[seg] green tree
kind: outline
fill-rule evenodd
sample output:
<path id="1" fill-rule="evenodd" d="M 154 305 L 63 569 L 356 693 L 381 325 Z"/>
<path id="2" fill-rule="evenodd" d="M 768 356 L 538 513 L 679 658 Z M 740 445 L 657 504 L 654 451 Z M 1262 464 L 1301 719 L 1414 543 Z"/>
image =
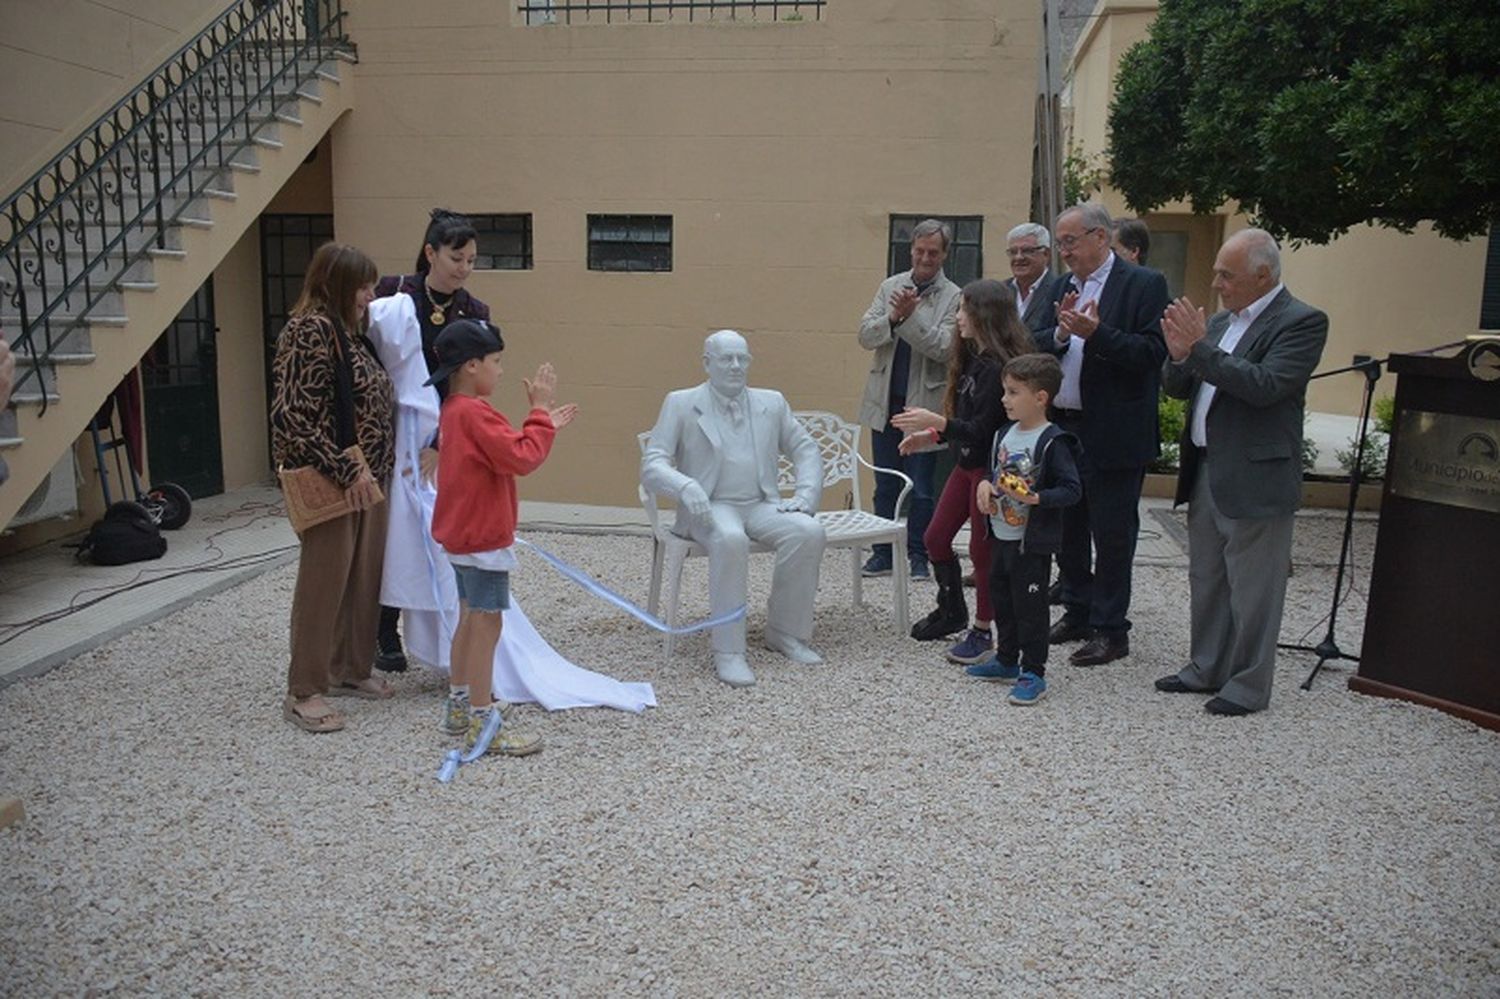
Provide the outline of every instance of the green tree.
<path id="1" fill-rule="evenodd" d="M 1213 212 L 1229 200 L 1278 237 L 1321 244 L 1366 221 L 1405 232 L 1426 219 L 1443 235 L 1458 240 L 1485 232 L 1500 211 L 1500 18 L 1494 0 L 1163 0 L 1148 37 L 1122 57 L 1109 117 L 1111 178 L 1132 209 L 1141 213 L 1178 199 L 1188 200 L 1196 212 Z"/>

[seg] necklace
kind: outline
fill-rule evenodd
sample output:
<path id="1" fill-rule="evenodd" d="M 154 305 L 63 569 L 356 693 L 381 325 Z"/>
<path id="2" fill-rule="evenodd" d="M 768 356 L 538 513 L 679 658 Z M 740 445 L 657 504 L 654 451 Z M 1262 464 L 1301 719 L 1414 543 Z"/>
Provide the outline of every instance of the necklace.
<path id="1" fill-rule="evenodd" d="M 447 302 L 440 303 L 434 299 L 430 286 L 424 280 L 423 285 L 425 295 L 432 309 L 430 320 L 435 326 L 443 326 L 446 322 L 445 311 L 451 306 L 457 290 L 449 294 Z"/>

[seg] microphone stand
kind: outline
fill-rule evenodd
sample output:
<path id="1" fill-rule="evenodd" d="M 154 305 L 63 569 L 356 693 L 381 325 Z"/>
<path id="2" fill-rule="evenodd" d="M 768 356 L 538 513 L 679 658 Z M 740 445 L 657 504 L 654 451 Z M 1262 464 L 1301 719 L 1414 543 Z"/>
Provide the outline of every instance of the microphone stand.
<path id="1" fill-rule="evenodd" d="M 1382 361 L 1361 355 L 1356 357 L 1352 365 L 1323 373 L 1313 377 L 1318 378 L 1358 371 L 1365 375 L 1365 380 L 1354 459 L 1351 470 L 1348 497 L 1343 526 L 1341 544 L 1326 633 L 1316 646 L 1277 643 L 1278 649 L 1311 653 L 1318 657 L 1316 664 L 1301 686 L 1302 690 L 1310 690 L 1314 680 L 1325 664 L 1331 660 L 1359 662 L 1359 656 L 1344 652 L 1338 644 L 1335 633 L 1343 583 L 1352 547 L 1352 530 L 1362 476 L 1363 457 L 1367 441 L 1369 419 L 1375 385 L 1381 376 Z"/>
<path id="2" fill-rule="evenodd" d="M 1332 660 L 1358 662 L 1360 657 L 1343 651 L 1336 640 L 1335 632 L 1344 579 L 1352 549 L 1352 532 L 1360 485 L 1363 480 L 1363 457 L 1366 446 L 1374 388 L 1382 373 L 1382 366 L 1390 358 L 1378 359 L 1356 354 L 1352 365 L 1314 375 L 1311 380 L 1357 371 L 1366 376 L 1353 464 L 1351 471 L 1348 496 L 1343 526 L 1340 550 L 1326 633 L 1316 646 L 1278 643 L 1277 649 L 1305 652 L 1318 656 L 1317 662 L 1301 686 L 1302 690 L 1311 690 L 1312 683 L 1326 663 Z M 1459 340 L 1423 350 L 1409 353 L 1429 355 L 1467 342 Z"/>

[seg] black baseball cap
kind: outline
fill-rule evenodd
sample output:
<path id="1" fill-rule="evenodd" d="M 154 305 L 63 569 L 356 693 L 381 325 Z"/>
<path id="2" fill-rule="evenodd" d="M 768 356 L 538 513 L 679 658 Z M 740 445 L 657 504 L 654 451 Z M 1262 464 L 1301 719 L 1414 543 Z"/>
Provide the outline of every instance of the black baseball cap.
<path id="1" fill-rule="evenodd" d="M 500 328 L 483 320 L 462 319 L 449 324 L 436 338 L 434 349 L 440 365 L 423 384 L 432 385 L 445 380 L 468 360 L 479 359 L 504 349 Z"/>

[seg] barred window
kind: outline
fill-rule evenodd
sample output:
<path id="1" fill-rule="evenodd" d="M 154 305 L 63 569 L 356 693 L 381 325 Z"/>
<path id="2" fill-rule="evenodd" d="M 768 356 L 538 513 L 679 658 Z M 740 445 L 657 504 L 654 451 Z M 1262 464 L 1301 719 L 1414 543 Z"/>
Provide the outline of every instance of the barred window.
<path id="1" fill-rule="evenodd" d="M 471 214 L 466 216 L 474 226 L 477 236 L 475 270 L 528 270 L 533 268 L 532 239 L 532 214 Z"/>
<path id="2" fill-rule="evenodd" d="M 791 24 L 821 20 L 826 0 L 520 0 L 516 9 L 526 25 L 578 24 L 743 22 Z"/>
<path id="3" fill-rule="evenodd" d="M 929 217 L 945 223 L 950 227 L 953 236 L 944 265 L 944 274 L 960 287 L 983 276 L 982 242 L 983 216 L 960 216 L 904 214 L 890 216 L 888 275 L 893 275 L 910 269 L 912 232 L 916 225 Z"/>
<path id="4" fill-rule="evenodd" d="M 641 272 L 667 272 L 672 270 L 672 215 L 619 215 L 589 214 L 588 219 L 588 266 L 589 270 Z"/>

